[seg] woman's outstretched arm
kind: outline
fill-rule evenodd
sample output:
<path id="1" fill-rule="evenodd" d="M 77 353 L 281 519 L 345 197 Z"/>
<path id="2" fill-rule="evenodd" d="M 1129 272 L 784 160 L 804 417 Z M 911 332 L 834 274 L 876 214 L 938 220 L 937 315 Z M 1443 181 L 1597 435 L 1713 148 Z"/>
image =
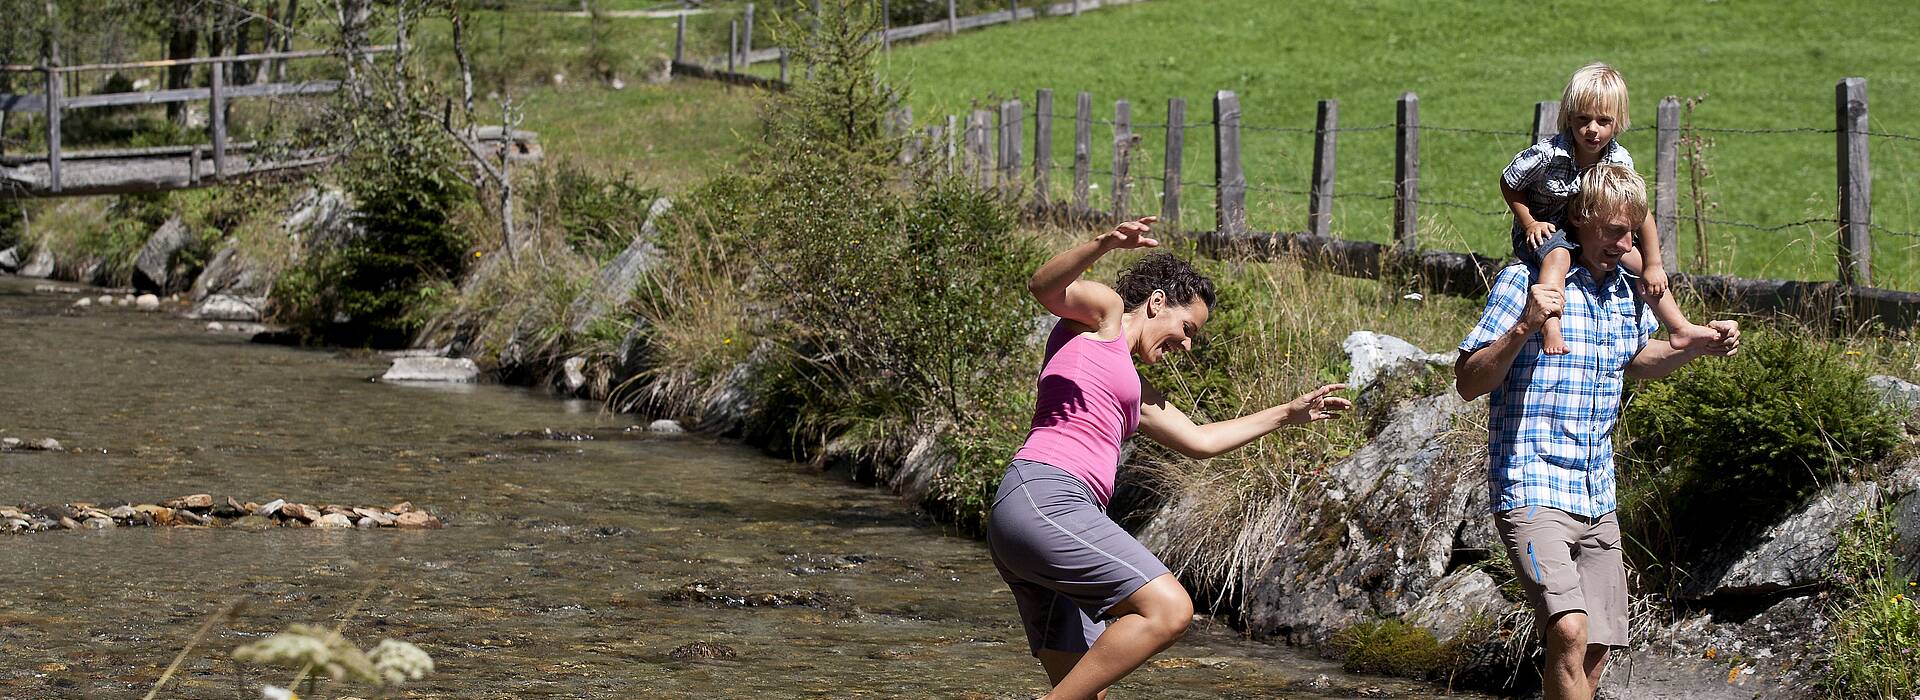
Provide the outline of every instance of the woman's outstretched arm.
<path id="1" fill-rule="evenodd" d="M 1155 247 L 1159 241 L 1147 236 L 1157 217 L 1149 216 L 1134 221 L 1124 222 L 1113 230 L 1058 254 L 1041 266 L 1029 281 L 1028 290 L 1049 312 L 1064 319 L 1076 321 L 1092 328 L 1104 330 L 1121 309 L 1120 296 L 1107 286 L 1080 278 L 1100 257 L 1110 250 Z"/>
<path id="2" fill-rule="evenodd" d="M 1233 419 L 1198 425 L 1171 403 L 1157 390 L 1143 382 L 1140 428 L 1142 434 L 1188 457 L 1205 459 L 1234 450 L 1286 425 L 1301 424 L 1338 417 L 1352 405 L 1347 399 L 1329 396 L 1346 388 L 1344 384 L 1325 385 L 1284 404 Z"/>

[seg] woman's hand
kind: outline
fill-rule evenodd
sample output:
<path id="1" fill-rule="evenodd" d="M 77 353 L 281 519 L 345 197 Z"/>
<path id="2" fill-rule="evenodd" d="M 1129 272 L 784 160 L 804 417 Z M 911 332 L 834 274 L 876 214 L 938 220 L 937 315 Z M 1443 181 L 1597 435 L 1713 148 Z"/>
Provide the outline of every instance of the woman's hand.
<path id="1" fill-rule="evenodd" d="M 1352 403 L 1346 399 L 1329 395 L 1347 388 L 1345 384 L 1328 384 L 1299 397 L 1287 405 L 1287 423 L 1301 424 L 1341 417 L 1342 413 L 1352 407 Z"/>
<path id="2" fill-rule="evenodd" d="M 1121 223 L 1112 231 L 1100 236 L 1102 243 L 1110 249 L 1128 249 L 1157 247 L 1159 243 L 1156 239 L 1147 237 L 1151 224 L 1157 222 L 1158 216 L 1146 216 L 1139 219 Z"/>

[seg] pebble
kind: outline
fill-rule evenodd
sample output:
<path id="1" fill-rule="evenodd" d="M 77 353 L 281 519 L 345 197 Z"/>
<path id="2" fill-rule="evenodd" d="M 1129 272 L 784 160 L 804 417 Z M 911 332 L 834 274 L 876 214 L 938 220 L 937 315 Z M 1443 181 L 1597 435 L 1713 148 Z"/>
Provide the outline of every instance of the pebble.
<path id="1" fill-rule="evenodd" d="M 194 494 L 168 499 L 161 502 L 163 506 L 176 509 L 201 508 L 211 508 L 213 504 L 213 497 L 208 494 Z"/>
<path id="2" fill-rule="evenodd" d="M 73 304 L 74 307 L 87 307 L 91 306 L 93 302 L 91 299 L 82 297 Z"/>
<path id="3" fill-rule="evenodd" d="M 680 434 L 685 432 L 685 429 L 676 421 L 669 419 L 659 419 L 648 424 L 647 428 L 648 432 L 664 434 Z"/>
<path id="4" fill-rule="evenodd" d="M 159 309 L 160 305 L 160 299 L 156 296 L 152 294 L 141 294 L 135 301 L 137 308 L 143 311 L 155 311 Z"/>
<path id="5" fill-rule="evenodd" d="M 314 526 L 322 528 L 348 528 L 353 527 L 354 523 L 345 515 L 338 513 L 327 513 L 314 521 Z"/>

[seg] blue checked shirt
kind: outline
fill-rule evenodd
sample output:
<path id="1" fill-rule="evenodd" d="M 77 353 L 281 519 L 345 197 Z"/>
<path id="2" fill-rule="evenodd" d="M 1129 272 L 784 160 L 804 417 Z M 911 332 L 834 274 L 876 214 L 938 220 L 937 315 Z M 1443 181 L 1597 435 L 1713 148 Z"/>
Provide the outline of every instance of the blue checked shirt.
<path id="1" fill-rule="evenodd" d="M 1561 329 L 1572 353 L 1550 357 L 1541 353 L 1541 336 L 1536 332 L 1522 347 L 1502 383 L 1489 396 L 1489 482 L 1491 502 L 1496 513 L 1518 508 L 1547 507 L 1586 517 L 1598 517 L 1616 509 L 1612 437 L 1623 397 L 1623 379 L 1628 364 L 1660 326 L 1649 308 L 1635 297 L 1632 276 L 1619 268 L 1602 287 L 1583 266 L 1575 264 L 1568 275 Z M 1519 321 L 1528 296 L 1530 269 L 1522 265 L 1511 265 L 1498 274 L 1479 323 L 1459 347 L 1464 353 L 1484 348 Z"/>
<path id="2" fill-rule="evenodd" d="M 1582 173 L 1575 163 L 1572 147 L 1565 134 L 1556 134 L 1518 153 L 1502 174 L 1502 180 L 1509 188 L 1525 194 L 1530 213 L 1536 221 L 1550 223 L 1569 231 L 1567 217 L 1571 200 L 1579 192 L 1579 179 Z M 1634 168 L 1633 160 L 1625 148 L 1615 141 L 1603 150 L 1597 163 L 1612 163 Z M 1523 238 L 1526 232 L 1515 219 L 1512 234 L 1517 240 Z"/>

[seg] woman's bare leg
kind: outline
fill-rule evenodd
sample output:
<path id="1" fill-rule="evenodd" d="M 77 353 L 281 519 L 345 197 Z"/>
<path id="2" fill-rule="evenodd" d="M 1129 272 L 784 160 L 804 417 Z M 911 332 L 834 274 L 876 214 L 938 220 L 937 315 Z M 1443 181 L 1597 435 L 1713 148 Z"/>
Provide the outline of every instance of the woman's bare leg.
<path id="1" fill-rule="evenodd" d="M 1163 574 L 1143 586 L 1110 611 L 1114 618 L 1094 644 L 1055 685 L 1045 700 L 1096 700 L 1112 684 L 1130 673 L 1158 652 L 1170 646 L 1184 635 L 1191 622 L 1193 611 L 1191 597 L 1171 574 Z"/>

